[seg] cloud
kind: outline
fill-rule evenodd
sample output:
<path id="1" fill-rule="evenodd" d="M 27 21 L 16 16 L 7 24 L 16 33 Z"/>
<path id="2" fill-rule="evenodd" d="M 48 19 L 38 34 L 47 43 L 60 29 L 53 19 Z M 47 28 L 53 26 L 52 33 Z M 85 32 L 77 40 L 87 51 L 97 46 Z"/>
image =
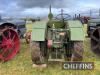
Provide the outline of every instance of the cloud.
<path id="1" fill-rule="evenodd" d="M 82 0 L 0 0 L 0 13 L 4 16 L 19 17 L 24 17 L 22 16 L 27 17 L 27 16 L 32 17 L 36 17 L 36 16 L 40 17 L 47 16 L 47 15 L 49 11 L 49 6 L 52 5 L 52 11 L 55 15 L 56 14 L 60 13 L 60 10 L 63 9 L 64 9 L 64 12 L 71 14 L 83 12 L 85 12 L 91 9 L 96 9 L 100 8 L 100 0 L 86 0 L 88 1 Z"/>
<path id="2" fill-rule="evenodd" d="M 28 8 L 39 7 L 47 8 L 50 4 L 51 5 L 55 8 L 60 8 L 64 7 L 68 6 L 66 7 L 71 6 L 69 5 L 75 2 L 75 0 L 18 0 L 16 1 L 18 5 L 24 8 Z"/>
<path id="3" fill-rule="evenodd" d="M 64 0 L 13 0 L 5 1 L 5 2 L 2 0 L 1 0 L 2 2 L 1 4 L 0 2 L 1 6 L 0 4 L 1 8 L 2 12 L 1 11 L 0 13 L 2 13 L 3 16 L 20 17 L 25 16 L 42 16 L 40 17 L 44 16 L 48 16 L 47 15 L 49 11 L 49 6 L 52 5 L 52 10 L 54 14 L 58 13 L 60 10 L 59 9 L 67 7 L 71 6 L 70 5 L 71 2 L 72 4 L 72 0 L 66 0 L 68 1 Z"/>

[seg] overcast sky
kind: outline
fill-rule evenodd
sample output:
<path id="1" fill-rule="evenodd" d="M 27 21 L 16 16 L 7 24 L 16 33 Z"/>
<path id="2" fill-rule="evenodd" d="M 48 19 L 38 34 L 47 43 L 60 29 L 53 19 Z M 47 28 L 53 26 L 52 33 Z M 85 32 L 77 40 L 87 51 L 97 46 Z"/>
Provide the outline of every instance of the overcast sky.
<path id="1" fill-rule="evenodd" d="M 60 11 L 62 8 L 64 11 L 65 12 L 69 13 L 69 14 L 77 12 L 75 13 L 77 13 L 86 11 L 92 9 L 99 9 L 100 7 L 100 0 L 0 0 L 0 14 L 3 16 L 19 17 L 32 17 L 32 16 L 36 17 L 40 17 L 40 16 L 42 17 L 47 16 L 47 15 L 49 11 L 49 6 L 51 3 L 52 7 L 52 12 L 56 14 L 61 12 Z"/>

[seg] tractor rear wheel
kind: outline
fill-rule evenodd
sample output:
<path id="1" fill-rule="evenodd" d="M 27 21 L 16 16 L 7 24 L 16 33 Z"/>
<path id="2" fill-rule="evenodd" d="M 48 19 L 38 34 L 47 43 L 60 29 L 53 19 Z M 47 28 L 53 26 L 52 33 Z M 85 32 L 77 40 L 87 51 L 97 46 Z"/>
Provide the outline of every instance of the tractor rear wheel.
<path id="1" fill-rule="evenodd" d="M 96 52 L 100 51 L 100 27 L 96 29 L 92 32 L 92 33 L 90 37 L 91 37 L 91 47 L 93 51 L 98 51 Z"/>
<path id="2" fill-rule="evenodd" d="M 100 51 L 100 27 L 97 28 L 92 31 L 94 32 L 91 32 L 91 37 L 90 35 L 91 41 L 91 50 L 98 55 L 99 55 Z"/>
<path id="3" fill-rule="evenodd" d="M 11 60 L 19 51 L 20 49 L 20 41 L 19 37 L 17 33 L 14 29 L 8 29 L 10 28 L 6 29 L 2 29 L 1 33 L 0 34 L 0 60 L 5 61 Z"/>
<path id="4" fill-rule="evenodd" d="M 83 53 L 84 51 L 83 42 L 79 41 L 80 42 L 74 42 L 73 51 L 74 49 L 72 56 L 71 61 L 82 61 L 83 59 Z"/>
<path id="5" fill-rule="evenodd" d="M 44 64 L 45 63 L 46 51 L 46 43 L 44 42 L 39 42 L 41 41 L 37 42 L 32 42 L 31 45 L 31 58 L 33 63 L 36 64 L 41 65 L 39 64 Z"/>

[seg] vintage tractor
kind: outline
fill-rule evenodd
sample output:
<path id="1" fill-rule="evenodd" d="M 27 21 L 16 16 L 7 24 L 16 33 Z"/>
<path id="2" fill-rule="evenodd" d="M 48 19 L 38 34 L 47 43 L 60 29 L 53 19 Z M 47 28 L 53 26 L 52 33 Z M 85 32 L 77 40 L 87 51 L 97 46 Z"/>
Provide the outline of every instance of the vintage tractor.
<path id="1" fill-rule="evenodd" d="M 77 15 L 76 13 L 75 16 L 72 18 L 75 19 L 79 20 L 83 23 L 81 24 L 87 24 L 89 19 L 91 18 L 88 16 L 83 16 L 80 14 Z"/>
<path id="2" fill-rule="evenodd" d="M 45 21 L 35 22 L 33 26 L 33 29 L 31 39 L 31 54 L 33 63 L 37 64 L 46 63 L 46 61 L 82 61 L 83 57 L 83 53 L 84 49 L 83 45 L 85 44 L 83 44 L 84 38 L 84 32 L 83 27 L 81 22 L 77 20 L 70 20 L 71 18 L 71 16 L 67 14 L 64 14 L 62 10 L 60 15 L 59 13 L 53 20 L 53 14 L 51 12 L 51 6 L 50 8 L 50 12 L 48 16 L 49 17 L 49 21 Z"/>
<path id="3" fill-rule="evenodd" d="M 10 60 L 19 52 L 20 48 L 20 40 L 17 32 L 16 27 L 14 24 L 6 22 L 0 21 L 0 61 L 4 61 L 3 62 Z"/>
<path id="4" fill-rule="evenodd" d="M 88 27 L 87 31 L 88 35 L 91 39 L 91 46 L 92 50 L 98 53 L 99 50 L 100 52 L 100 19 L 91 19 L 91 21 L 90 19 L 88 23 Z"/>
<path id="5" fill-rule="evenodd" d="M 8 20 L 7 22 L 14 24 L 17 28 L 18 33 L 20 38 L 22 39 L 23 38 L 25 33 L 26 33 L 26 21 L 22 20 L 18 19 L 20 20 L 14 19 L 12 20 Z"/>

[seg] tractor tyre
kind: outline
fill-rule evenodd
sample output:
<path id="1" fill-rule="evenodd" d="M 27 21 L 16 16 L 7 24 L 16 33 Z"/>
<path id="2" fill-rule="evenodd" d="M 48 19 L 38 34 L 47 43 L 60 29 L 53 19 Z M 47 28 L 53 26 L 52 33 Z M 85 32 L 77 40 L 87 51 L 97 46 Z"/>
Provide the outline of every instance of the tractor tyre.
<path id="1" fill-rule="evenodd" d="M 71 61 L 72 51 L 73 53 L 73 46 L 75 44 L 71 41 L 67 44 L 65 44 L 65 60 L 70 61 Z"/>
<path id="2" fill-rule="evenodd" d="M 74 41 L 73 52 L 72 56 L 71 61 L 82 61 L 83 59 L 84 46 L 83 42 L 79 41 L 80 42 L 75 42 Z"/>
<path id="3" fill-rule="evenodd" d="M 31 58 L 33 63 L 38 65 L 46 63 L 45 62 L 45 54 L 46 56 L 45 49 L 46 49 L 45 44 L 46 43 L 42 42 L 38 41 L 40 42 L 32 42 L 31 45 Z"/>
<path id="4" fill-rule="evenodd" d="M 93 33 L 92 31 L 90 38 L 91 36 L 91 47 L 92 51 L 94 51 L 96 53 L 100 53 L 100 27 L 96 28 L 94 31 L 93 29 Z"/>

